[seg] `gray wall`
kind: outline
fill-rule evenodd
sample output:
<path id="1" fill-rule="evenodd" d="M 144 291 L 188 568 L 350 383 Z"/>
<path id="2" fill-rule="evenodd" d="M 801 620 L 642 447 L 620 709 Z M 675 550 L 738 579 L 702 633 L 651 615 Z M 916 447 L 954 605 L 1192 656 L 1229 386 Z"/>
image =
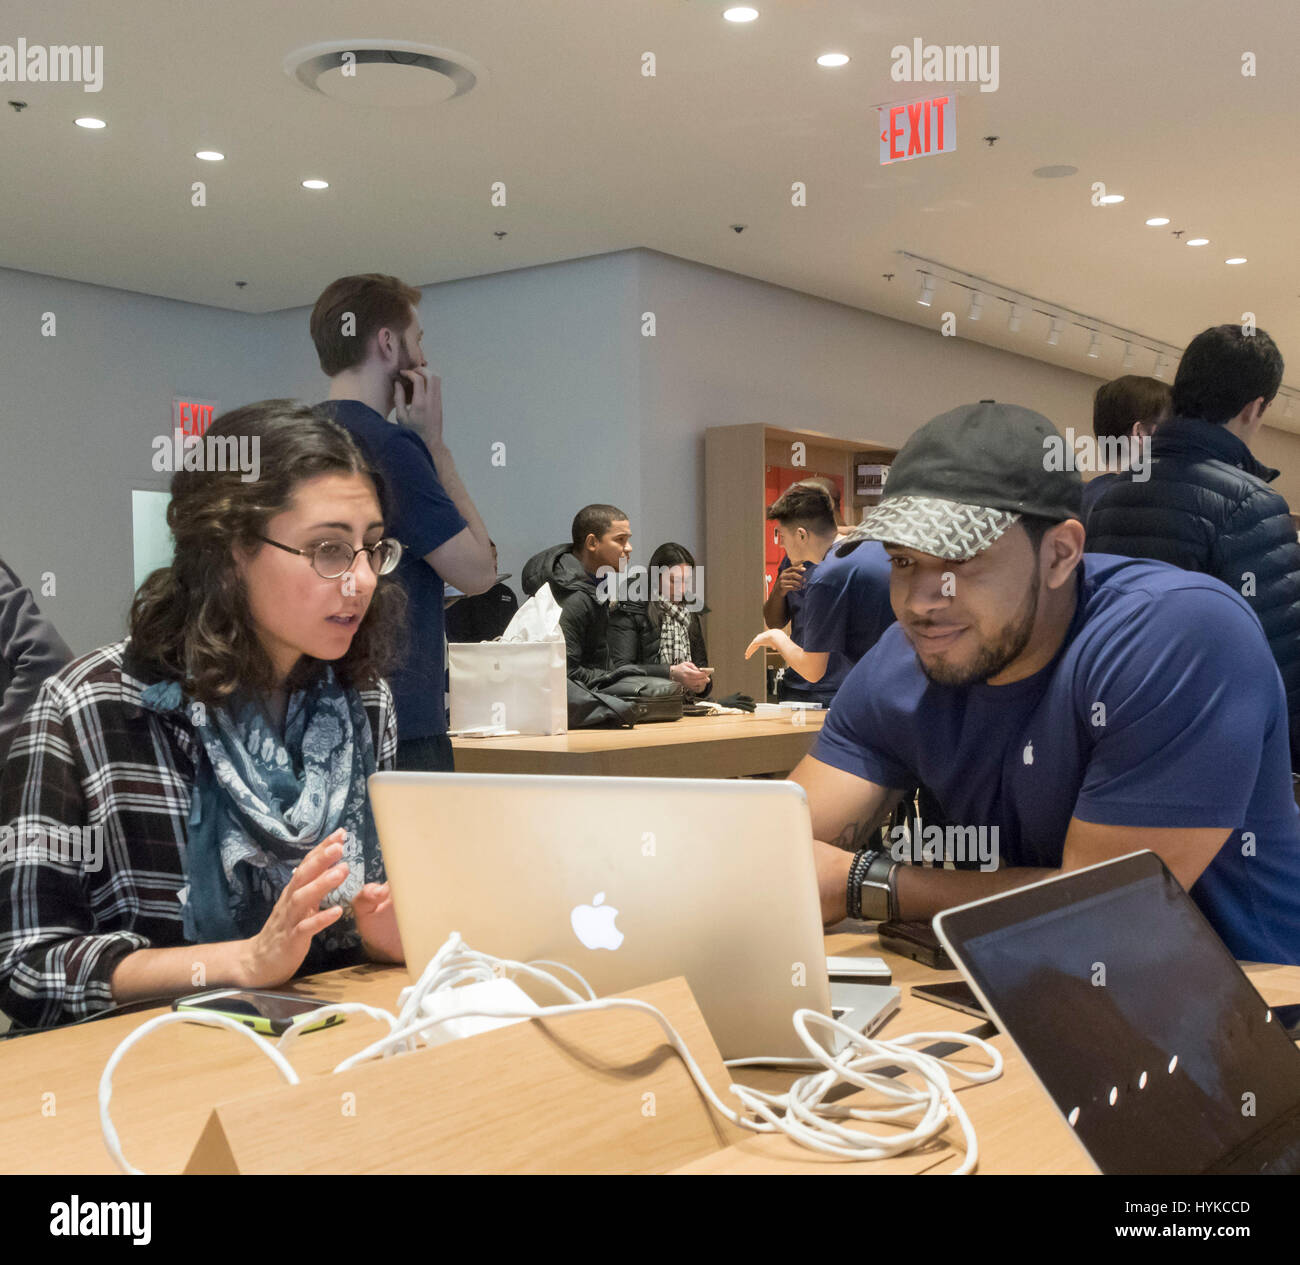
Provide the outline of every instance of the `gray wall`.
<path id="1" fill-rule="evenodd" d="M 710 426 L 754 421 L 899 444 L 924 420 L 963 401 L 991 397 L 1035 407 L 1061 426 L 1087 426 L 1095 378 L 653 252 L 633 251 L 428 287 L 421 308 L 429 363 L 443 376 L 447 436 L 465 480 L 516 581 L 525 558 L 542 546 L 565 538 L 574 509 L 591 500 L 612 500 L 631 514 L 638 562 L 661 540 L 677 538 L 708 560 L 704 539 L 703 431 Z M 37 598 L 78 653 L 123 636 L 132 582 L 130 489 L 166 487 L 167 476 L 151 470 L 153 436 L 169 433 L 172 396 L 182 393 L 218 400 L 224 408 L 279 394 L 317 400 L 326 392 L 307 333 L 307 309 L 251 316 L 0 269 L 0 555 L 36 589 L 43 572 L 55 573 L 57 595 Z M 1268 430 L 1257 448 L 1262 459 L 1284 470 L 1279 489 L 1300 505 L 1300 436 Z M 58 319 L 56 338 L 41 337 L 41 315 L 51 310 Z M 656 337 L 641 336 L 641 315 L 655 312 Z M 506 444 L 506 466 L 491 465 L 492 443 Z"/>
<path id="2" fill-rule="evenodd" d="M 256 317 L 15 271 L 0 270 L 0 554 L 38 595 L 38 602 L 78 654 L 123 635 L 132 585 L 131 488 L 166 488 L 168 476 L 152 471 L 152 438 L 170 433 L 172 396 L 187 393 L 231 407 L 268 392 Z M 53 572 L 56 595 L 40 596 L 40 577 Z M 55 313 L 56 336 L 42 337 L 42 315 Z"/>

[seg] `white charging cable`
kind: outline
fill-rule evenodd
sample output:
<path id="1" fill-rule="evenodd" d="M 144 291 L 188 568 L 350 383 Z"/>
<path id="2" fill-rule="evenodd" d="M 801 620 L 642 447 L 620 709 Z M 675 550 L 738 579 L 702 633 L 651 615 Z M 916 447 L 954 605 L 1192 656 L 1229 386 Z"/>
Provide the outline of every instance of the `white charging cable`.
<path id="1" fill-rule="evenodd" d="M 149 1031 L 165 1023 L 184 1019 L 235 1029 L 252 1038 L 291 1084 L 299 1080 L 282 1053 L 308 1026 L 331 1014 L 363 1013 L 389 1023 L 389 1033 L 335 1066 L 338 1074 L 361 1063 L 416 1049 L 421 1039 L 442 1023 L 469 1018 L 532 1019 L 619 1009 L 641 1012 L 656 1021 L 710 1106 L 731 1123 L 757 1133 L 782 1132 L 801 1145 L 835 1157 L 858 1160 L 887 1158 L 905 1153 L 940 1135 L 954 1117 L 962 1134 L 965 1156 L 953 1174 L 973 1172 L 979 1157 L 974 1127 L 952 1088 L 949 1072 L 971 1083 L 991 1082 L 1003 1073 L 1001 1052 L 973 1035 L 948 1032 L 912 1033 L 888 1042 L 868 1038 L 836 1020 L 807 1008 L 794 1011 L 793 1024 L 811 1059 L 737 1059 L 727 1066 L 750 1063 L 812 1067 L 821 1069 L 798 1079 L 785 1094 L 773 1094 L 737 1084 L 728 1086 L 748 1114 L 739 1113 L 719 1098 L 673 1025 L 656 1007 L 634 998 L 597 998 L 588 983 L 572 968 L 553 962 L 522 963 L 474 951 L 454 931 L 413 986 L 401 991 L 398 1015 L 357 1003 L 334 1003 L 297 1017 L 275 1047 L 231 1018 L 187 1012 L 168 1014 L 147 1022 L 117 1047 L 104 1070 L 99 1093 L 101 1122 L 108 1151 L 124 1172 L 139 1173 L 124 1158 L 108 1112 L 112 1073 L 125 1052 Z M 433 1018 L 422 1007 L 426 997 L 458 986 L 521 975 L 554 987 L 566 1000 L 561 1004 L 524 1010 L 517 1006 L 480 1006 Z M 964 1068 L 910 1047 L 939 1039 L 980 1050 L 990 1061 L 986 1068 Z M 826 1103 L 826 1095 L 841 1082 L 878 1094 L 891 1105 L 872 1107 Z M 840 1121 L 900 1123 L 919 1115 L 912 1127 L 883 1135 L 843 1126 Z M 835 1055 L 810 1032 L 810 1025 L 825 1027 L 845 1040 L 845 1047 Z M 585 989 L 585 998 L 542 967 L 552 966 L 570 973 Z M 920 1078 L 921 1087 L 903 1083 L 899 1073 Z M 879 1074 L 884 1068 L 899 1069 L 891 1076 Z"/>

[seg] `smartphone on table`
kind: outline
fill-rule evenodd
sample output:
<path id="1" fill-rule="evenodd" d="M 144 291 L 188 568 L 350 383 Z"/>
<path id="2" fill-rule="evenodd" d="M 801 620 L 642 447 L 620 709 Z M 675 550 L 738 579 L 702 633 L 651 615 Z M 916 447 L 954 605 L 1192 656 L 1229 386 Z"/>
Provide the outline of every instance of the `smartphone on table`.
<path id="1" fill-rule="evenodd" d="M 955 966 L 940 942 L 930 923 L 923 921 L 911 921 L 889 920 L 878 925 L 877 932 L 882 947 L 937 970 L 955 970 Z"/>
<path id="2" fill-rule="evenodd" d="M 173 1010 L 180 1012 L 218 1013 L 235 1020 L 264 1035 L 280 1036 L 291 1027 L 296 1017 L 318 1009 L 326 1003 L 318 1000 L 259 990 L 220 989 L 178 998 L 173 1003 Z M 308 1025 L 302 1031 L 313 1031 L 336 1025 L 346 1017 L 341 1015 L 330 1015 Z"/>
<path id="3" fill-rule="evenodd" d="M 948 982 L 913 986 L 911 990 L 912 995 L 982 1020 L 989 1018 L 970 986 L 963 980 Z"/>

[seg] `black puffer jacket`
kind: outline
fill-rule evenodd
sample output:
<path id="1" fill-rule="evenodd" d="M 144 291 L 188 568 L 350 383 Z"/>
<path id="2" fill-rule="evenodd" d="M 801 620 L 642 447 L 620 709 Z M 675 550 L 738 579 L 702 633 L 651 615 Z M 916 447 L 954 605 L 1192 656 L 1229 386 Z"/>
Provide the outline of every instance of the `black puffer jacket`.
<path id="1" fill-rule="evenodd" d="M 658 603 L 634 600 L 620 604 L 616 617 L 611 620 L 609 639 L 611 658 L 616 665 L 626 663 L 658 663 L 660 658 L 660 632 L 662 613 Z M 689 634 L 691 662 L 698 668 L 709 667 L 700 613 L 691 611 Z M 712 689 L 712 679 L 695 697 L 707 697 Z"/>
<path id="2" fill-rule="evenodd" d="M 531 557 L 523 568 L 521 580 L 525 594 L 531 598 L 547 582 L 561 608 L 560 627 L 566 639 L 568 678 L 597 689 L 611 670 L 626 665 L 611 654 L 611 642 L 621 645 L 629 642 L 629 635 L 620 631 L 630 618 L 619 607 L 600 600 L 596 583 L 566 545 L 556 545 Z M 666 678 L 670 676 L 669 665 L 648 661 L 635 665 L 640 674 Z M 636 634 L 631 632 L 630 641 L 636 645 Z"/>
<path id="3" fill-rule="evenodd" d="M 1138 483 L 1125 473 L 1098 500 L 1088 521 L 1087 551 L 1159 560 L 1216 577 L 1245 597 L 1259 618 L 1279 668 L 1287 695 L 1293 768 L 1300 769 L 1300 548 L 1286 500 L 1267 486 L 1280 473 L 1259 463 L 1240 439 L 1222 426 L 1196 419 L 1174 418 L 1160 426 L 1153 437 L 1150 480 Z"/>

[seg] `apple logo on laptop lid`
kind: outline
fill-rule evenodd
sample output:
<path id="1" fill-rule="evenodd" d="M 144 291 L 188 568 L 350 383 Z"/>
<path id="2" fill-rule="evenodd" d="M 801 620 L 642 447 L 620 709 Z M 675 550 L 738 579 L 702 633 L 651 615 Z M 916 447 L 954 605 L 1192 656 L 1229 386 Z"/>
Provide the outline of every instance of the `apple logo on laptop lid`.
<path id="1" fill-rule="evenodd" d="M 590 905 L 578 905 L 571 911 L 571 925 L 579 941 L 588 949 L 600 949 L 617 950 L 623 942 L 624 934 L 616 927 L 615 922 L 619 912 L 616 908 L 604 904 L 605 892 L 598 892 Z"/>

